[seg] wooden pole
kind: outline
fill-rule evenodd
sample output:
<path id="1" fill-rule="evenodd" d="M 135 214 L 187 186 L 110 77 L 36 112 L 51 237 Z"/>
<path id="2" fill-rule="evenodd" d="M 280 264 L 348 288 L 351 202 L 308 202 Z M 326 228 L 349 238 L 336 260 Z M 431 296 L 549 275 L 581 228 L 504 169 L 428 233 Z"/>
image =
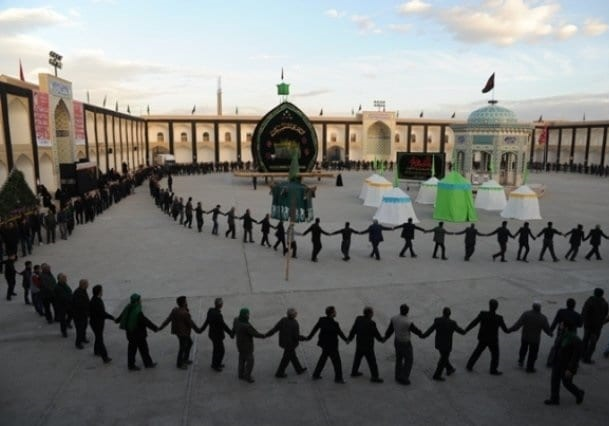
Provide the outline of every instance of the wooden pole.
<path id="1" fill-rule="evenodd" d="M 291 255 L 291 247 L 293 239 L 295 217 L 296 203 L 294 195 L 288 188 L 288 195 L 290 199 L 289 218 L 288 232 L 287 247 L 286 259 L 285 274 L 285 280 L 289 282 L 289 267 Z"/>

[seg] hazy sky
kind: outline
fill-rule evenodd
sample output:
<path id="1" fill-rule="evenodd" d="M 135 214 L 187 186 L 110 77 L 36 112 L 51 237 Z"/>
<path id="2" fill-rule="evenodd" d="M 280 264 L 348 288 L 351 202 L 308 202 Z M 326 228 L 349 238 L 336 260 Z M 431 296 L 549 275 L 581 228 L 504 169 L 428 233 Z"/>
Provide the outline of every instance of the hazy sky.
<path id="1" fill-rule="evenodd" d="M 277 104 L 276 88 L 282 67 L 292 90 L 291 100 L 309 114 L 317 114 L 322 107 L 326 115 L 350 115 L 353 108 L 373 109 L 373 99 L 385 99 L 388 110 L 399 111 L 401 117 L 416 116 L 424 109 L 426 117 L 447 118 L 455 111 L 460 119 L 490 98 L 480 92 L 490 74 L 496 72 L 496 98 L 524 120 L 537 119 L 542 113 L 545 119 L 609 119 L 609 0 L 455 0 L 369 1 L 271 0 L 195 1 L 87 0 L 75 1 L 0 0 L 0 73 L 17 76 L 21 58 L 27 80 L 37 82 L 38 72 L 53 72 L 47 63 L 49 49 L 65 56 L 60 76 L 72 81 L 76 99 L 86 100 L 88 90 L 93 104 L 100 104 L 105 95 L 111 108 L 117 100 L 122 111 L 130 104 L 132 114 L 144 113 L 148 104 L 152 113 L 189 113 L 195 104 L 199 113 L 214 113 L 218 75 L 222 78 L 224 113 L 261 114 Z"/>

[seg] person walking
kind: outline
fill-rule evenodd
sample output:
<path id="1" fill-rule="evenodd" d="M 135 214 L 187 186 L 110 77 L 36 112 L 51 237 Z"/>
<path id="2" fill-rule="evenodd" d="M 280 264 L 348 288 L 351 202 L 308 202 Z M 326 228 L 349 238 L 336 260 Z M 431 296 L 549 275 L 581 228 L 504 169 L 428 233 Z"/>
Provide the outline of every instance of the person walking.
<path id="1" fill-rule="evenodd" d="M 604 292 L 602 288 L 596 288 L 592 296 L 587 299 L 582 309 L 582 318 L 584 330 L 583 343 L 582 362 L 586 364 L 593 364 L 592 356 L 594 352 L 603 327 L 609 314 L 609 307 L 607 302 L 603 296 Z"/>
<path id="2" fill-rule="evenodd" d="M 280 219 L 279 222 L 275 228 L 276 229 L 275 233 L 276 239 L 276 241 L 273 247 L 274 250 L 276 251 L 280 243 L 282 245 L 283 253 L 284 256 L 288 251 L 286 244 L 285 235 L 285 230 L 283 220 Z"/>
<path id="3" fill-rule="evenodd" d="M 507 248 L 507 243 L 509 238 L 515 238 L 511 233 L 507 227 L 507 221 L 503 221 L 501 226 L 496 229 L 490 233 L 485 235 L 488 236 L 497 235 L 497 240 L 500 247 L 500 251 L 492 255 L 493 260 L 494 262 L 497 257 L 501 257 L 501 262 L 506 262 L 505 255 Z"/>
<path id="4" fill-rule="evenodd" d="M 352 341 L 355 336 L 356 340 L 356 349 L 351 372 L 351 377 L 358 377 L 362 375 L 359 369 L 362 358 L 366 358 L 370 372 L 371 378 L 371 382 L 376 383 L 383 383 L 383 379 L 380 378 L 374 350 L 374 340 L 381 342 L 385 342 L 379 332 L 375 322 L 372 319 L 374 313 L 372 307 L 365 307 L 362 316 L 358 316 L 355 321 L 348 336 L 348 342 Z"/>
<path id="5" fill-rule="evenodd" d="M 470 226 L 461 231 L 453 233 L 456 235 L 460 235 L 465 234 L 464 240 L 465 246 L 465 255 L 464 260 L 469 261 L 475 250 L 476 242 L 476 236 L 484 236 L 484 234 L 480 233 L 475 226 L 476 225 L 472 223 Z"/>
<path id="6" fill-rule="evenodd" d="M 201 331 L 192 320 L 188 307 L 187 301 L 185 296 L 181 296 L 176 299 L 177 307 L 173 308 L 171 312 L 164 322 L 159 326 L 158 331 L 162 330 L 171 322 L 171 333 L 177 336 L 179 344 L 179 348 L 178 352 L 176 365 L 178 369 L 187 369 L 192 362 L 189 358 L 193 342 L 191 336 L 191 331 L 194 330 L 199 334 Z"/>
<path id="7" fill-rule="evenodd" d="M 575 311 L 576 301 L 572 298 L 568 298 L 566 302 L 566 308 L 562 308 L 558 310 L 550 327 L 551 332 L 557 331 L 555 341 L 549 353 L 546 365 L 547 367 L 551 367 L 553 365 L 553 361 L 558 350 L 562 335 L 565 329 L 565 326 L 572 326 L 575 330 L 582 326 L 582 319 L 581 314 Z"/>
<path id="8" fill-rule="evenodd" d="M 349 341 L 342 331 L 339 324 L 335 319 L 336 315 L 336 310 L 334 306 L 328 306 L 325 311 L 326 316 L 320 318 L 305 340 L 311 340 L 319 330 L 318 346 L 323 350 L 319 358 L 312 376 L 314 380 L 322 379 L 321 375 L 328 357 L 331 361 L 334 369 L 334 382 L 340 384 L 344 384 L 342 369 L 342 364 L 339 352 L 339 344 L 338 340 L 339 336 L 346 344 Z"/>
<path id="9" fill-rule="evenodd" d="M 358 232 L 358 234 L 368 234 L 369 241 L 372 246 L 372 251 L 370 254 L 370 258 L 374 257 L 378 260 L 380 260 L 379 245 L 384 240 L 382 232 L 384 230 L 393 230 L 393 228 L 383 226 L 377 222 L 379 220 L 374 219 L 372 224 L 366 229 Z"/>
<path id="10" fill-rule="evenodd" d="M 499 339 L 498 332 L 500 328 L 506 333 L 509 333 L 502 316 L 497 314 L 498 302 L 494 299 L 489 300 L 489 310 L 480 312 L 478 316 L 466 327 L 465 332 L 468 332 L 479 324 L 478 343 L 474 351 L 467 362 L 466 369 L 471 372 L 475 364 L 482 353 L 487 347 L 490 351 L 491 355 L 490 374 L 498 376 L 504 374 L 498 370 L 499 360 Z"/>
<path id="11" fill-rule="evenodd" d="M 185 219 L 183 224 L 185 228 L 187 225 L 189 229 L 192 228 L 193 212 L 192 197 L 189 197 L 186 204 L 184 209 L 185 211 Z"/>
<path id="12" fill-rule="evenodd" d="M 531 310 L 524 312 L 513 326 L 509 328 L 509 332 L 514 332 L 522 328 L 521 343 L 519 352 L 518 365 L 523 368 L 525 359 L 528 353 L 526 368 L 526 373 L 536 373 L 535 364 L 538 354 L 542 331 L 551 337 L 553 336 L 546 316 L 541 313 L 541 304 L 538 302 L 534 302 Z"/>
<path id="13" fill-rule="evenodd" d="M 201 202 L 197 202 L 197 205 L 195 209 L 195 216 L 197 225 L 197 229 L 199 233 L 202 232 L 202 229 L 204 222 L 203 214 L 205 213 L 202 208 Z"/>
<path id="14" fill-rule="evenodd" d="M 384 336 L 385 342 L 395 332 L 394 344 L 396 357 L 395 370 L 395 381 L 404 385 L 410 385 L 410 375 L 413 363 L 413 349 L 411 339 L 411 332 L 421 338 L 423 334 L 412 322 L 408 317 L 409 307 L 406 303 L 400 306 L 400 314 L 392 317 Z"/>
<path id="15" fill-rule="evenodd" d="M 311 240 L 313 248 L 312 251 L 312 256 L 311 260 L 314 262 L 318 262 L 318 255 L 322 248 L 321 239 L 321 234 L 327 235 L 331 235 L 322 229 L 319 224 L 321 219 L 316 218 L 314 223 L 302 234 L 304 236 L 311 232 Z"/>
<path id="16" fill-rule="evenodd" d="M 573 379 L 577 372 L 580 358 L 583 351 L 583 344 L 580 338 L 577 336 L 575 327 L 565 324 L 565 330 L 562 335 L 556 355 L 552 365 L 551 386 L 551 397 L 543 402 L 547 405 L 560 405 L 560 386 L 561 380 L 564 387 L 575 396 L 577 405 L 582 403 L 584 398 L 585 392 L 573 384 Z"/>
<path id="17" fill-rule="evenodd" d="M 49 208 L 44 220 L 45 227 L 46 231 L 46 243 L 50 245 L 51 241 L 54 245 L 55 241 L 57 220 L 56 222 L 55 214 L 52 208 Z"/>
<path id="18" fill-rule="evenodd" d="M 439 247 L 441 250 L 441 256 L 442 260 L 447 260 L 447 257 L 445 255 L 445 235 L 448 233 L 444 227 L 444 222 L 440 221 L 437 226 L 430 230 L 426 230 L 425 232 L 431 232 L 435 235 L 433 235 L 434 248 L 432 257 L 435 259 L 437 258 L 437 251 Z"/>
<path id="19" fill-rule="evenodd" d="M 589 253 L 585 256 L 586 260 L 590 260 L 591 256 L 594 254 L 597 260 L 602 260 L 599 252 L 599 248 L 601 243 L 601 238 L 609 239 L 609 236 L 605 235 L 603 231 L 601 230 L 600 225 L 597 224 L 594 229 L 591 229 L 587 235 L 584 240 L 590 239 L 590 243 L 592 247 Z"/>
<path id="20" fill-rule="evenodd" d="M 349 261 L 350 259 L 349 253 L 350 247 L 352 234 L 356 234 L 359 233 L 350 227 L 350 222 L 345 222 L 345 226 L 341 229 L 330 233 L 330 235 L 342 235 L 341 244 L 341 252 L 343 255 L 343 261 Z"/>
<path id="21" fill-rule="evenodd" d="M 570 236 L 569 242 L 570 248 L 568 252 L 566 253 L 565 258 L 571 261 L 574 261 L 583 240 L 585 240 L 585 234 L 583 229 L 583 225 L 579 224 L 574 228 L 565 234 L 564 237 Z"/>
<path id="22" fill-rule="evenodd" d="M 270 247 L 271 247 L 268 237 L 270 233 L 271 228 L 275 228 L 271 225 L 270 220 L 270 215 L 267 213 L 263 219 L 257 223 L 261 225 L 261 231 L 262 235 L 261 246 L 267 245 L 265 246 Z"/>
<path id="23" fill-rule="evenodd" d="M 110 320 L 114 321 L 115 319 L 112 315 L 106 312 L 104 303 L 102 299 L 103 291 L 103 287 L 100 285 L 95 285 L 92 290 L 92 297 L 89 304 L 90 316 L 90 325 L 95 337 L 94 344 L 94 355 L 102 358 L 103 362 L 107 364 L 113 360 L 108 355 L 103 338 L 103 333 L 105 325 L 105 320 Z"/>
<path id="24" fill-rule="evenodd" d="M 212 224 L 213 222 L 212 231 L 212 235 L 218 235 L 218 215 L 225 215 L 227 214 L 221 212 L 220 209 L 220 205 L 218 204 L 211 210 L 205 213 L 210 214 L 211 212 L 212 216 Z"/>
<path id="25" fill-rule="evenodd" d="M 255 381 L 251 375 L 254 365 L 254 338 L 265 338 L 265 336 L 257 331 L 250 323 L 250 313 L 248 308 L 242 308 L 239 313 L 239 316 L 234 319 L 233 326 L 233 333 L 235 337 L 237 349 L 239 354 L 238 361 L 238 378 L 252 384 Z"/>
<path id="26" fill-rule="evenodd" d="M 81 279 L 79 282 L 78 288 L 73 292 L 71 305 L 72 307 L 72 317 L 74 321 L 76 336 L 75 345 L 77 349 L 84 349 L 83 343 L 89 343 L 89 341 L 86 337 L 86 332 L 90 311 L 90 302 L 88 292 L 87 293 L 89 282 L 85 279 Z"/>
<path id="27" fill-rule="evenodd" d="M 274 327 L 265 334 L 266 338 L 270 337 L 279 331 L 279 345 L 283 350 L 283 355 L 275 374 L 276 378 L 286 378 L 285 370 L 290 362 L 299 376 L 308 369 L 302 366 L 296 354 L 296 350 L 300 341 L 304 341 L 306 338 L 300 334 L 299 322 L 296 320 L 297 312 L 294 308 L 289 308 L 286 313 L 286 317 L 282 318 Z"/>
<path id="28" fill-rule="evenodd" d="M 221 311 L 223 307 L 223 298 L 216 298 L 214 302 L 214 307 L 210 308 L 207 313 L 206 319 L 200 329 L 203 333 L 207 327 L 209 327 L 209 331 L 208 335 L 213 347 L 212 353 L 211 368 L 220 373 L 224 367 L 223 360 L 225 352 L 224 342 L 225 336 L 227 333 L 232 339 L 234 336 L 233 332 L 225 322 Z"/>
<path id="29" fill-rule="evenodd" d="M 415 237 L 415 231 L 418 230 L 424 232 L 426 231 L 424 229 L 414 224 L 412 218 L 408 218 L 407 222 L 406 222 L 401 225 L 396 226 L 392 229 L 396 230 L 401 228 L 402 229 L 400 237 L 404 239 L 404 245 L 399 254 L 400 257 L 405 257 L 406 250 L 410 250 L 411 258 L 415 258 L 418 256 L 414 253 L 412 240 L 413 241 Z"/>
<path id="30" fill-rule="evenodd" d="M 157 365 L 151 358 L 147 341 L 147 328 L 157 332 L 159 328 L 145 316 L 142 309 L 141 298 L 139 294 L 135 293 L 130 296 L 130 302 L 124 309 L 121 314 L 115 321 L 120 324 L 120 328 L 125 330 L 128 343 L 127 359 L 128 369 L 131 371 L 139 371 L 140 369 L 135 362 L 135 357 L 138 349 L 145 368 L 153 368 Z"/>
<path id="31" fill-rule="evenodd" d="M 244 243 L 248 242 L 252 243 L 254 242 L 252 234 L 254 220 L 251 216 L 249 208 L 248 210 L 247 208 L 243 216 L 239 217 L 240 220 L 243 220 L 243 241 Z"/>
<path id="32" fill-rule="evenodd" d="M 57 277 L 57 285 L 55 288 L 54 302 L 55 314 L 55 320 L 60 322 L 60 328 L 63 338 L 67 337 L 67 328 L 72 328 L 70 323 L 72 319 L 71 315 L 72 291 L 67 282 L 67 276 L 63 273 L 59 273 Z"/>
<path id="33" fill-rule="evenodd" d="M 548 250 L 553 259 L 554 263 L 559 261 L 554 252 L 553 238 L 555 234 L 562 235 L 564 234 L 554 228 L 552 222 L 548 222 L 546 228 L 542 229 L 537 235 L 537 237 L 543 236 L 543 242 L 542 249 L 539 256 L 539 261 L 543 261 L 543 258 L 546 250 Z"/>
<path id="34" fill-rule="evenodd" d="M 227 222 L 228 228 L 226 232 L 225 231 L 225 236 L 227 239 L 230 234 L 232 240 L 236 238 L 235 221 L 235 208 L 231 207 L 227 213 L 225 214 L 227 217 Z"/>
<path id="35" fill-rule="evenodd" d="M 432 378 L 436 381 L 444 381 L 442 374 L 445 369 L 447 377 L 453 374 L 456 370 L 452 365 L 449 358 L 452 350 L 454 331 L 465 336 L 465 332 L 454 320 L 450 319 L 451 312 L 450 308 L 445 307 L 442 312 L 442 316 L 434 319 L 434 323 L 430 326 L 428 330 L 423 333 L 421 337 L 425 338 L 435 331 L 435 347 L 441 355 Z"/>
<path id="36" fill-rule="evenodd" d="M 514 234 L 514 238 L 518 237 L 519 246 L 517 254 L 517 260 L 522 261 L 528 263 L 527 256 L 530 250 L 529 243 L 529 237 L 535 240 L 536 238 L 531 231 L 529 226 L 529 222 L 524 222 L 523 226 Z"/>
<path id="37" fill-rule="evenodd" d="M 30 290 L 32 290 L 32 300 L 33 298 L 33 288 L 32 277 L 33 279 L 32 262 L 26 260 L 24 270 L 18 273 L 22 276 L 22 286 L 24 290 L 24 303 L 30 306 L 29 295 Z"/>
<path id="38" fill-rule="evenodd" d="M 31 280 L 32 283 L 31 288 L 32 303 L 37 313 L 41 316 L 45 316 L 41 293 L 41 276 L 40 278 L 41 270 L 40 265 L 34 265 Z"/>
<path id="39" fill-rule="evenodd" d="M 50 267 L 46 262 L 41 265 L 41 273 L 40 277 L 41 287 L 41 298 L 43 305 L 44 313 L 48 323 L 52 325 L 55 316 L 57 319 L 57 311 L 55 307 L 55 290 L 57 286 L 57 282 L 51 271 Z M 50 309 L 52 305 L 53 309 Z"/>
<path id="40" fill-rule="evenodd" d="M 7 287 L 6 300 L 9 301 L 13 298 L 11 297 L 17 295 L 14 290 L 16 283 L 16 275 L 17 273 L 14 264 L 16 260 L 16 254 L 9 254 L 7 259 L 3 260 L 0 264 L 4 265 L 4 273 L 5 279 L 7 283 Z"/>

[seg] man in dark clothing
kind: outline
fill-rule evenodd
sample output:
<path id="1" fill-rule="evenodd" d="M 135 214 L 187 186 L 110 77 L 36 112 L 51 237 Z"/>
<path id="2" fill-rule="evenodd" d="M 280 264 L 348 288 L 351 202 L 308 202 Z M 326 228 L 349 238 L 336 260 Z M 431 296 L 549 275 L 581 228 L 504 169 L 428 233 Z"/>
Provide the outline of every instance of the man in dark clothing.
<path id="1" fill-rule="evenodd" d="M 25 257 L 27 254 L 32 255 L 32 247 L 31 230 L 30 226 L 29 221 L 26 216 L 22 216 L 21 220 L 19 221 L 18 226 L 19 239 L 21 247 L 22 257 Z"/>
<path id="2" fill-rule="evenodd" d="M 252 234 L 254 220 L 251 216 L 249 209 L 246 209 L 245 214 L 238 219 L 243 220 L 243 243 L 248 242 L 252 243 L 254 242 Z"/>
<path id="3" fill-rule="evenodd" d="M 544 331 L 548 336 L 552 337 L 552 333 L 546 316 L 541 313 L 541 305 L 537 302 L 533 302 L 532 310 L 524 312 L 515 324 L 509 328 L 509 332 L 514 332 L 522 328 L 521 344 L 519 354 L 518 365 L 522 367 L 528 351 L 526 372 L 531 373 L 536 373 L 535 364 L 539 349 L 541 337 L 541 332 Z"/>
<path id="4" fill-rule="evenodd" d="M 201 202 L 198 202 L 195 211 L 195 216 L 197 224 L 197 229 L 199 233 L 200 231 L 201 233 L 204 222 L 203 216 L 204 212 L 201 205 Z"/>
<path id="5" fill-rule="evenodd" d="M 372 319 L 374 310 L 370 307 L 365 307 L 362 315 L 357 317 L 348 336 L 349 343 L 356 337 L 356 349 L 351 373 L 351 377 L 358 377 L 362 375 L 359 368 L 362 358 L 365 357 L 369 367 L 371 376 L 371 382 L 378 383 L 384 382 L 379 376 L 378 368 L 374 350 L 374 340 L 381 342 L 385 342 L 379 332 L 375 322 Z"/>
<path id="6" fill-rule="evenodd" d="M 172 190 L 173 181 L 173 178 L 171 174 L 168 174 L 167 179 L 167 183 L 168 189 L 170 192 L 174 192 Z"/>
<path id="7" fill-rule="evenodd" d="M 225 236 L 227 239 L 230 234 L 233 240 L 234 239 L 236 238 L 235 233 L 236 235 L 235 224 L 235 208 L 231 207 L 227 213 L 225 214 L 227 217 L 227 222 L 228 228 L 226 232 L 225 231 Z"/>
<path id="8" fill-rule="evenodd" d="M 570 248 L 568 252 L 566 253 L 565 258 L 571 261 L 574 261 L 583 240 L 585 240 L 585 234 L 583 229 L 583 225 L 579 224 L 576 228 L 574 228 L 568 232 L 564 236 L 566 237 L 571 236 L 569 240 Z"/>
<path id="9" fill-rule="evenodd" d="M 185 228 L 188 224 L 188 228 L 192 228 L 193 210 L 192 201 L 192 197 L 189 197 L 185 207 L 185 216 L 186 218 L 183 224 Z"/>
<path id="10" fill-rule="evenodd" d="M 205 213 L 209 214 L 210 212 L 212 215 L 212 224 L 213 222 L 212 231 L 212 235 L 218 235 L 218 215 L 226 215 L 220 211 L 220 207 L 219 203 L 216 207 Z"/>
<path id="11" fill-rule="evenodd" d="M 67 282 L 67 278 L 65 274 L 59 273 L 57 277 L 57 284 L 55 288 L 54 302 L 55 314 L 55 319 L 59 321 L 60 325 L 60 329 L 63 337 L 67 337 L 67 328 L 71 328 L 71 318 L 72 291 Z"/>
<path id="12" fill-rule="evenodd" d="M 395 332 L 394 345 L 396 358 L 395 365 L 395 381 L 404 385 L 410 385 L 410 375 L 413 363 L 413 349 L 411 339 L 411 332 L 421 338 L 422 333 L 412 322 L 408 316 L 409 308 L 407 304 L 400 305 L 400 314 L 392 317 L 384 336 L 385 342 Z"/>
<path id="13" fill-rule="evenodd" d="M 476 240 L 476 236 L 485 236 L 476 229 L 475 224 L 472 223 L 470 226 L 461 231 L 454 233 L 454 235 L 460 235 L 465 234 L 464 243 L 465 241 L 465 255 L 464 260 L 469 261 L 475 250 Z"/>
<path id="14" fill-rule="evenodd" d="M 74 292 L 72 296 L 72 315 L 76 332 L 76 337 L 75 346 L 79 349 L 83 349 L 83 343 L 89 343 L 86 337 L 86 332 L 89 314 L 90 312 L 90 300 L 87 292 L 88 286 L 88 281 L 85 279 L 80 279 L 78 288 Z"/>
<path id="15" fill-rule="evenodd" d="M 501 226 L 497 228 L 492 232 L 485 235 L 488 236 L 497 235 L 497 240 L 500 247 L 500 251 L 492 256 L 494 262 L 497 257 L 501 256 L 501 262 L 506 262 L 505 255 L 507 248 L 507 243 L 509 238 L 515 238 L 508 229 L 507 226 L 507 221 L 503 221 Z"/>
<path id="16" fill-rule="evenodd" d="M 128 343 L 128 369 L 131 371 L 139 371 L 140 369 L 135 363 L 135 356 L 138 350 L 143 361 L 145 368 L 154 368 L 157 364 L 151 359 L 147 342 L 147 327 L 157 333 L 158 327 L 147 318 L 142 312 L 141 299 L 140 295 L 133 293 L 130 298 L 130 302 L 115 321 L 120 324 L 120 328 L 125 330 Z"/>
<path id="17" fill-rule="evenodd" d="M 312 253 L 312 261 L 317 263 L 318 259 L 317 257 L 322 248 L 321 239 L 321 234 L 327 235 L 331 235 L 322 229 L 319 224 L 321 219 L 316 218 L 314 223 L 301 235 L 306 236 L 310 231 L 311 235 L 311 240 L 313 248 Z"/>
<path id="18" fill-rule="evenodd" d="M 275 233 L 276 239 L 276 241 L 273 247 L 274 250 L 276 251 L 279 244 L 281 244 L 283 249 L 283 255 L 285 255 L 286 254 L 288 250 L 286 246 L 285 234 L 285 230 L 283 222 L 283 220 L 280 220 L 275 229 L 276 229 Z"/>
<path id="19" fill-rule="evenodd" d="M 436 227 L 430 230 L 426 230 L 425 233 L 433 232 L 433 240 L 435 244 L 432 258 L 437 258 L 437 251 L 439 247 L 441 250 L 441 256 L 443 260 L 447 260 L 445 253 L 445 244 L 444 246 L 445 239 L 445 235 L 449 233 L 443 228 L 444 222 L 440 221 Z"/>
<path id="20" fill-rule="evenodd" d="M 491 356 L 490 375 L 500 375 L 503 373 L 498 370 L 499 358 L 499 341 L 498 332 L 500 327 L 505 333 L 509 333 L 502 316 L 497 314 L 498 302 L 494 299 L 489 300 L 489 311 L 481 311 L 477 317 L 466 327 L 465 332 L 467 332 L 480 324 L 478 336 L 478 344 L 467 363 L 466 369 L 471 372 L 475 364 L 479 357 L 486 348 L 490 348 Z"/>
<path id="21" fill-rule="evenodd" d="M 46 240 L 47 244 L 55 243 L 56 229 L 56 224 L 57 224 L 56 220 L 55 215 L 50 208 L 46 215 L 44 220 L 46 231 Z"/>
<path id="22" fill-rule="evenodd" d="M 342 235 L 341 246 L 341 252 L 343 255 L 343 260 L 346 261 L 350 260 L 349 252 L 350 248 L 352 234 L 357 233 L 355 234 L 359 233 L 350 227 L 350 223 L 346 221 L 344 228 L 338 230 L 330 233 L 330 235 L 338 235 L 338 234 Z"/>
<path id="23" fill-rule="evenodd" d="M 279 345 L 284 351 L 282 357 L 275 375 L 278 378 L 286 378 L 285 370 L 290 362 L 299 375 L 305 372 L 307 368 L 302 366 L 297 356 L 295 351 L 300 341 L 306 340 L 304 336 L 300 335 L 299 323 L 296 319 L 297 313 L 294 308 L 288 308 L 286 317 L 282 318 L 274 327 L 265 334 L 265 337 L 270 337 L 279 331 Z"/>
<path id="24" fill-rule="evenodd" d="M 106 312 L 104 303 L 102 297 L 103 289 L 101 285 L 95 285 L 92 290 L 93 295 L 90 301 L 89 307 L 90 309 L 90 325 L 95 337 L 94 346 L 94 355 L 101 356 L 104 363 L 112 362 L 110 357 L 109 359 L 103 338 L 103 332 L 106 319 L 115 321 L 114 317 Z"/>
<path id="25" fill-rule="evenodd" d="M 609 314 L 609 309 L 607 301 L 603 298 L 604 292 L 602 288 L 596 288 L 592 296 L 587 299 L 582 310 L 582 318 L 584 330 L 582 361 L 587 364 L 593 364 L 592 356 L 594 352 L 603 327 Z"/>
<path id="26" fill-rule="evenodd" d="M 4 265 L 4 275 L 7 283 L 7 287 L 6 300 L 10 301 L 12 297 L 16 295 L 14 290 L 16 283 L 16 270 L 14 264 L 16 260 L 16 255 L 12 253 L 7 257 L 8 258 L 0 263 Z"/>
<path id="27" fill-rule="evenodd" d="M 191 330 L 195 329 L 195 332 L 200 333 L 201 331 L 195 324 L 192 319 L 188 309 L 187 301 L 185 296 L 181 296 L 177 298 L 176 302 L 178 306 L 172 310 L 167 318 L 159 327 L 159 331 L 161 330 L 171 322 L 171 333 L 177 336 L 179 343 L 179 349 L 177 357 L 177 368 L 185 370 L 192 362 L 189 358 L 190 351 L 193 343 L 191 336 Z"/>
<path id="28" fill-rule="evenodd" d="M 577 405 L 583 403 L 584 391 L 575 386 L 572 381 L 574 376 L 577 372 L 580 357 L 583 351 L 583 345 L 576 333 L 576 329 L 570 325 L 565 327 L 565 331 L 562 335 L 552 367 L 551 386 L 551 397 L 543 402 L 547 405 L 559 405 L 560 401 L 560 386 L 561 380 L 564 387 L 575 396 Z"/>
<path id="29" fill-rule="evenodd" d="M 522 260 L 524 262 L 528 262 L 526 259 L 530 249 L 529 246 L 529 237 L 535 240 L 536 238 L 531 231 L 529 227 L 529 223 L 525 222 L 521 228 L 514 234 L 514 238 L 518 237 L 519 245 L 517 256 L 518 261 Z M 525 250 L 523 256 L 521 256 L 523 249 Z"/>
<path id="30" fill-rule="evenodd" d="M 546 249 L 548 249 L 552 257 L 554 262 L 558 262 L 559 260 L 554 253 L 553 238 L 555 234 L 562 235 L 564 234 L 553 228 L 553 223 L 548 221 L 547 227 L 543 229 L 538 233 L 537 237 L 543 236 L 543 242 L 542 249 L 540 253 L 539 260 L 542 261 L 545 253 Z"/>
<path id="31" fill-rule="evenodd" d="M 609 237 L 602 232 L 600 225 L 596 225 L 594 229 L 590 230 L 588 235 L 586 236 L 584 240 L 590 239 L 590 243 L 592 247 L 591 251 L 584 257 L 589 261 L 593 253 L 598 261 L 602 259 L 599 252 L 599 247 L 601 243 L 601 238 L 609 239 Z"/>
<path id="32" fill-rule="evenodd" d="M 44 311 L 43 304 L 41 296 L 41 277 L 40 279 L 41 270 L 40 265 L 34 265 L 31 277 L 31 287 L 32 303 L 37 313 L 41 316 L 45 316 Z"/>
<path id="33" fill-rule="evenodd" d="M 369 241 L 372 246 L 372 252 L 370 253 L 370 257 L 375 256 L 376 260 L 380 260 L 380 255 L 378 247 L 380 243 L 384 240 L 382 232 L 384 230 L 393 230 L 393 228 L 383 226 L 378 223 L 378 220 L 374 219 L 372 224 L 366 229 L 358 232 L 358 234 L 362 234 L 362 235 L 367 233 L 369 237 Z"/>
<path id="34" fill-rule="evenodd" d="M 225 353 L 224 342 L 223 344 L 226 332 L 232 339 L 234 336 L 229 326 L 224 321 L 221 311 L 223 306 L 223 298 L 215 298 L 214 307 L 209 309 L 205 321 L 201 327 L 201 333 L 209 326 L 209 337 L 213 345 L 211 368 L 216 371 L 221 372 L 224 366 L 222 362 Z"/>
<path id="35" fill-rule="evenodd" d="M 319 380 L 327 359 L 330 358 L 334 369 L 335 377 L 335 382 L 341 384 L 345 383 L 343 379 L 341 357 L 340 359 L 338 336 L 346 343 L 349 341 L 342 331 L 338 323 L 335 319 L 336 313 L 334 306 L 330 306 L 325 309 L 326 316 L 320 318 L 309 334 L 306 340 L 311 340 L 319 330 L 319 335 L 318 346 L 323 349 L 312 376 L 314 380 Z"/>
<path id="36" fill-rule="evenodd" d="M 260 244 L 263 246 L 266 244 L 269 247 L 271 247 L 268 237 L 268 236 L 270 232 L 271 228 L 275 228 L 271 225 L 270 220 L 270 215 L 266 214 L 264 218 L 259 222 L 258 222 L 261 226 L 262 239 Z"/>
<path id="37" fill-rule="evenodd" d="M 32 233 L 32 244 L 35 237 L 38 236 L 38 244 L 39 246 L 42 242 L 41 228 L 42 224 L 42 216 L 37 209 L 36 211 L 32 213 L 29 217 L 31 233 Z"/>
<path id="38" fill-rule="evenodd" d="M 25 304 L 29 305 L 30 303 L 28 296 L 29 292 L 33 285 L 32 282 L 33 271 L 32 270 L 32 261 L 26 261 L 24 270 L 18 273 L 22 276 L 22 286 L 24 290 L 24 300 Z M 33 299 L 33 292 L 32 297 Z"/>
<path id="39" fill-rule="evenodd" d="M 582 326 L 582 316 L 577 312 L 575 310 L 576 303 L 574 299 L 570 298 L 566 302 L 566 307 L 558 310 L 550 327 L 551 333 L 558 327 L 554 344 L 550 351 L 546 365 L 547 367 L 551 367 L 556 353 L 559 348 L 560 339 L 565 329 L 562 325 L 572 326 L 576 330 L 577 328 Z"/>
<path id="40" fill-rule="evenodd" d="M 254 380 L 251 375 L 254 365 L 254 345 L 253 338 L 265 338 L 265 336 L 257 331 L 249 322 L 249 309 L 245 308 L 242 308 L 238 317 L 234 319 L 233 326 L 233 334 L 234 334 L 239 355 L 238 360 L 238 378 L 252 384 Z"/>
<path id="41" fill-rule="evenodd" d="M 424 229 L 414 224 L 412 218 L 408 218 L 407 222 L 400 225 L 393 227 L 394 230 L 402 228 L 401 235 L 400 235 L 405 241 L 404 245 L 399 254 L 400 257 L 405 257 L 406 250 L 409 250 L 412 258 L 418 257 L 413 250 L 413 246 L 412 241 L 415 237 L 415 230 L 424 231 Z"/>
<path id="42" fill-rule="evenodd" d="M 41 285 L 41 298 L 43 305 L 45 316 L 49 324 L 53 324 L 53 314 L 57 319 L 57 312 L 55 308 L 55 290 L 57 286 L 56 280 L 52 273 L 49 265 L 44 262 L 41 266 L 41 273 L 40 277 Z M 51 310 L 51 305 L 53 305 L 53 312 Z"/>
<path id="43" fill-rule="evenodd" d="M 450 363 L 449 357 L 452 350 L 453 336 L 455 331 L 464 336 L 465 332 L 454 320 L 450 320 L 451 311 L 448 307 L 444 307 L 442 317 L 434 318 L 434 322 L 430 328 L 420 337 L 425 338 L 435 331 L 435 347 L 440 353 L 440 358 L 433 376 L 433 380 L 438 381 L 444 381 L 442 374 L 445 368 L 448 377 L 455 372 L 455 368 Z"/>

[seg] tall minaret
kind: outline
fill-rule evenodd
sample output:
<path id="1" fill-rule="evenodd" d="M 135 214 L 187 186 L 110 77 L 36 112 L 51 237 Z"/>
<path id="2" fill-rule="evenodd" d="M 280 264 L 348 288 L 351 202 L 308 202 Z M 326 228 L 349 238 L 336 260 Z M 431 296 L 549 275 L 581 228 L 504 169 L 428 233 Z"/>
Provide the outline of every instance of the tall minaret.
<path id="1" fill-rule="evenodd" d="M 221 78 L 219 75 L 218 79 L 217 92 L 217 115 L 220 116 L 222 115 L 222 93 L 221 82 Z"/>

